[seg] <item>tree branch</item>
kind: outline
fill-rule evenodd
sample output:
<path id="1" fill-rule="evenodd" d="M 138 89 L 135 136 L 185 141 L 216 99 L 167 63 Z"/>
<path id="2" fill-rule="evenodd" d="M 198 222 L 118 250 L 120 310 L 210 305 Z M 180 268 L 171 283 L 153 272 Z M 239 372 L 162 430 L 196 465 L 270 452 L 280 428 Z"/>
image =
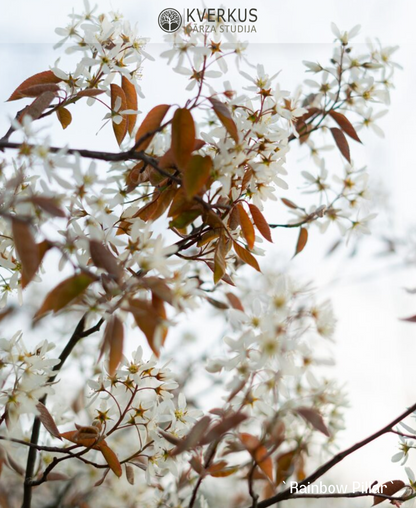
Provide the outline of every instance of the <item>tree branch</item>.
<path id="1" fill-rule="evenodd" d="M 313 473 L 298 483 L 297 488 L 306 487 L 314 482 L 346 457 L 370 443 L 385 434 L 390 432 L 392 428 L 412 413 L 416 411 L 416 404 L 414 404 L 394 420 L 380 430 L 361 441 L 334 456 L 334 457 L 320 467 Z M 284 500 L 295 498 L 294 493 L 292 493 L 290 488 L 289 488 L 257 504 L 259 508 L 266 508 L 274 504 Z M 302 495 L 297 497 L 304 497 Z"/>
<path id="2" fill-rule="evenodd" d="M 67 344 L 59 357 L 60 361 L 52 370 L 57 373 L 50 376 L 48 380 L 48 384 L 54 382 L 59 372 L 79 340 L 90 335 L 99 330 L 104 320 L 101 318 L 95 326 L 85 331 L 84 329 L 86 314 L 80 320 Z M 26 467 L 22 508 L 30 508 L 32 497 L 32 480 L 34 473 L 37 455 L 37 448 L 31 445 L 28 455 Z M 33 445 L 37 445 L 39 438 L 41 422 L 39 418 L 35 417 L 33 425 L 30 443 Z M 46 395 L 39 401 L 43 404 L 45 404 L 47 396 Z"/>

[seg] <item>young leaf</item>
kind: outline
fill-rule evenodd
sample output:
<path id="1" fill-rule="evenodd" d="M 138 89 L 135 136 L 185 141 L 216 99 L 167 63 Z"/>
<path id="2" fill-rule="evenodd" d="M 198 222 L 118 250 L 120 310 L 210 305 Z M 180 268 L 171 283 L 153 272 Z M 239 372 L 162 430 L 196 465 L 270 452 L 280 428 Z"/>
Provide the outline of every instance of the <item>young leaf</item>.
<path id="1" fill-rule="evenodd" d="M 156 356 L 159 357 L 160 353 L 159 349 L 160 345 L 155 343 L 155 337 L 158 326 L 161 324 L 161 318 L 159 314 L 151 304 L 151 303 L 145 300 L 137 299 L 131 299 L 129 302 L 129 307 L 128 309 L 132 314 L 138 327 L 142 330 L 147 340 L 150 347 Z"/>
<path id="2" fill-rule="evenodd" d="M 166 114 L 170 107 L 170 105 L 163 104 L 155 107 L 149 112 L 143 121 L 138 130 L 136 134 L 135 141 L 137 144 L 143 137 L 143 139 L 140 143 L 136 148 L 137 151 L 144 151 L 148 147 L 152 140 L 154 136 L 155 132 L 160 126 Z"/>
<path id="3" fill-rule="evenodd" d="M 241 433 L 240 438 L 242 442 L 264 474 L 273 482 L 273 463 L 267 449 L 261 442 L 258 438 L 250 434 L 246 433 Z"/>
<path id="4" fill-rule="evenodd" d="M 34 75 L 27 79 L 18 86 L 9 98 L 8 101 L 12 101 L 17 100 L 23 97 L 22 92 L 24 90 L 37 85 L 56 83 L 63 81 L 56 76 L 51 70 L 43 72 Z"/>
<path id="5" fill-rule="evenodd" d="M 176 448 L 171 451 L 171 455 L 175 456 L 185 451 L 193 448 L 198 445 L 199 442 L 206 432 L 210 424 L 211 420 L 209 416 L 204 416 L 196 422 L 187 435 Z"/>
<path id="6" fill-rule="evenodd" d="M 271 235 L 271 231 L 267 221 L 258 207 L 252 204 L 249 204 L 249 208 L 255 225 L 259 231 L 262 236 L 269 242 L 273 243 Z"/>
<path id="7" fill-rule="evenodd" d="M 243 305 L 240 299 L 234 294 L 230 292 L 227 292 L 226 295 L 227 298 L 233 308 L 242 312 L 245 312 Z"/>
<path id="8" fill-rule="evenodd" d="M 211 427 L 209 431 L 202 437 L 199 443 L 201 445 L 208 444 L 222 436 L 225 433 L 235 428 L 248 418 L 248 416 L 241 412 L 234 412 L 225 417 L 219 422 Z"/>
<path id="9" fill-rule="evenodd" d="M 238 257 L 243 261 L 251 266 L 258 271 L 261 272 L 259 265 L 257 261 L 253 255 L 246 249 L 238 244 L 237 242 L 233 241 L 233 243 L 234 249 Z"/>
<path id="10" fill-rule="evenodd" d="M 301 416 L 317 430 L 324 434 L 325 436 L 330 437 L 331 435 L 321 415 L 315 410 L 311 408 L 303 407 L 295 408 L 295 412 Z"/>
<path id="11" fill-rule="evenodd" d="M 290 200 L 285 198 L 281 198 L 282 202 L 288 207 L 292 209 L 297 209 L 298 207 L 295 203 Z"/>
<path id="12" fill-rule="evenodd" d="M 239 138 L 237 128 L 235 123 L 227 106 L 219 100 L 214 98 L 209 98 L 211 103 L 214 111 L 220 121 L 226 129 L 228 133 L 237 144 L 239 142 Z"/>
<path id="13" fill-rule="evenodd" d="M 30 200 L 32 203 L 39 207 L 52 216 L 57 217 L 65 218 L 66 216 L 65 212 L 57 205 L 57 199 L 41 196 L 33 196 Z"/>
<path id="14" fill-rule="evenodd" d="M 122 88 L 124 92 L 126 97 L 127 109 L 137 111 L 138 105 L 137 97 L 137 93 L 135 87 L 127 77 L 122 76 Z M 137 114 L 128 115 L 128 131 L 131 136 L 135 126 L 137 118 Z"/>
<path id="15" fill-rule="evenodd" d="M 178 108 L 174 115 L 172 123 L 172 136 L 171 147 L 176 164 L 180 170 L 185 170 L 194 149 L 195 141 L 195 127 L 191 112 L 185 108 Z"/>
<path id="16" fill-rule="evenodd" d="M 414 316 L 411 316 L 407 318 L 400 318 L 401 321 L 411 322 L 412 323 L 416 323 L 416 315 L 412 315 Z"/>
<path id="17" fill-rule="evenodd" d="M 38 267 L 39 267 L 47 251 L 51 248 L 51 244 L 46 240 L 45 240 L 41 242 L 36 244 L 36 245 L 38 252 Z M 28 284 L 29 284 L 31 280 L 27 279 L 24 272 L 22 275 L 21 282 L 23 290 Z"/>
<path id="18" fill-rule="evenodd" d="M 222 279 L 225 274 L 226 270 L 226 252 L 227 254 L 225 238 L 221 236 L 217 243 L 214 256 L 214 284 L 216 284 Z"/>
<path id="19" fill-rule="evenodd" d="M 25 117 L 23 116 L 29 115 L 33 120 L 37 120 L 54 99 L 55 98 L 55 94 L 51 92 L 44 92 L 31 103 L 28 107 L 24 109 L 22 113 L 19 117 L 19 123 Z"/>
<path id="20" fill-rule="evenodd" d="M 343 132 L 338 128 L 331 128 L 330 130 L 337 146 L 339 149 L 341 153 L 349 163 L 351 162 L 350 155 L 350 151 L 349 147 L 348 142 Z"/>
<path id="21" fill-rule="evenodd" d="M 63 129 L 65 129 L 71 124 L 72 120 L 72 116 L 69 110 L 63 107 L 59 107 L 56 112 L 58 119 L 61 124 Z"/>
<path id="22" fill-rule="evenodd" d="M 49 433 L 53 436 L 62 441 L 61 435 L 59 431 L 53 418 L 44 404 L 40 402 L 35 406 L 39 412 L 39 418 L 41 422 Z"/>
<path id="23" fill-rule="evenodd" d="M 38 247 L 33 237 L 30 227 L 27 223 L 17 219 L 12 219 L 12 232 L 16 250 L 20 260 L 22 269 L 22 276 L 24 279 L 26 285 L 30 282 L 36 273 L 40 263 Z"/>
<path id="24" fill-rule="evenodd" d="M 124 333 L 124 329 L 123 324 L 117 316 L 113 314 L 107 324 L 104 334 L 103 346 L 107 346 L 109 349 L 109 375 L 113 376 L 121 360 L 123 355 Z"/>
<path id="25" fill-rule="evenodd" d="M 111 84 L 111 107 L 113 114 L 119 115 L 123 111 L 127 109 L 127 103 L 126 96 L 122 88 L 115 84 Z M 121 115 L 122 119 L 119 123 L 112 122 L 115 136 L 118 143 L 120 146 L 127 133 L 128 127 L 128 119 L 125 115 Z"/>
<path id="26" fill-rule="evenodd" d="M 134 485 L 135 483 L 135 477 L 134 470 L 132 466 L 128 464 L 125 464 L 126 477 L 129 484 Z"/>
<path id="27" fill-rule="evenodd" d="M 82 90 L 77 93 L 77 97 L 95 97 L 104 93 L 105 93 L 105 90 L 96 89 L 92 89 L 88 88 L 89 89 Z"/>
<path id="28" fill-rule="evenodd" d="M 91 258 L 96 267 L 104 269 L 110 276 L 112 276 L 115 280 L 119 280 L 122 275 L 123 271 L 114 255 L 108 250 L 108 248 L 96 240 L 90 240 L 89 242 Z"/>
<path id="29" fill-rule="evenodd" d="M 244 209 L 242 204 L 238 204 L 236 208 L 237 208 L 238 212 L 239 223 L 241 227 L 243 235 L 247 242 L 249 249 L 253 249 L 255 241 L 255 233 L 253 225 L 247 213 Z"/>
<path id="30" fill-rule="evenodd" d="M 91 276 L 85 273 L 80 273 L 64 280 L 48 293 L 41 307 L 34 317 L 38 318 L 50 311 L 57 312 L 73 301 L 76 298 L 83 294 L 87 288 L 94 280 Z"/>
<path id="31" fill-rule="evenodd" d="M 153 294 L 157 295 L 160 299 L 172 305 L 173 305 L 174 296 L 172 291 L 170 287 L 165 283 L 163 279 L 155 276 L 149 276 L 141 279 L 141 283 L 143 287 L 151 290 Z"/>
<path id="32" fill-rule="evenodd" d="M 226 273 L 225 272 L 221 280 L 234 287 L 236 286 L 230 276 Z M 214 273 L 215 271 L 215 266 L 213 262 L 209 261 L 205 261 L 206 264 L 209 269 Z"/>
<path id="33" fill-rule="evenodd" d="M 41 84 L 32 86 L 28 88 L 24 89 L 19 92 L 19 98 L 35 98 L 39 96 L 45 92 L 52 92 L 55 94 L 60 91 L 60 87 L 56 84 Z"/>
<path id="34" fill-rule="evenodd" d="M 405 487 L 405 483 L 401 480 L 394 480 L 381 485 L 378 489 L 381 494 L 389 496 L 394 496 L 394 494 L 401 490 Z M 375 495 L 373 505 L 374 506 L 388 499 Z"/>
<path id="35" fill-rule="evenodd" d="M 101 452 L 110 468 L 118 478 L 122 476 L 122 468 L 117 456 L 113 450 L 108 446 L 105 440 L 102 440 L 97 447 Z"/>
<path id="36" fill-rule="evenodd" d="M 284 453 L 280 455 L 277 459 L 276 464 L 277 462 L 277 467 L 275 485 L 278 486 L 284 481 L 291 476 L 294 470 L 295 462 L 296 457 L 297 453 L 296 449 Z"/>
<path id="37" fill-rule="evenodd" d="M 301 252 L 304 248 L 306 245 L 308 238 L 308 230 L 305 228 L 301 227 L 296 247 L 295 256 Z"/>
<path id="38" fill-rule="evenodd" d="M 193 155 L 185 168 L 183 179 L 186 194 L 189 199 L 193 197 L 200 192 L 207 181 L 209 179 L 212 167 L 212 160 L 209 156 Z"/>
<path id="39" fill-rule="evenodd" d="M 329 112 L 330 115 L 336 122 L 341 128 L 343 132 L 356 141 L 361 143 L 361 141 L 355 129 L 346 116 L 341 113 L 333 110 Z"/>

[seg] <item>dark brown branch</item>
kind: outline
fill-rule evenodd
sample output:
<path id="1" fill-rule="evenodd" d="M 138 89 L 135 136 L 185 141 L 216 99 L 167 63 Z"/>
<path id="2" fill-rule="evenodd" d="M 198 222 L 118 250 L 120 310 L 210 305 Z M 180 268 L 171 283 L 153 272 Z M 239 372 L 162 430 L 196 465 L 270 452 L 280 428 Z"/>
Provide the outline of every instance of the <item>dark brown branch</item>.
<path id="1" fill-rule="evenodd" d="M 291 499 L 313 498 L 317 499 L 326 498 L 348 498 L 367 497 L 371 497 L 376 496 L 387 500 L 406 501 L 414 497 L 416 494 L 413 494 L 409 496 L 401 496 L 401 497 L 385 495 L 385 494 L 373 492 L 348 492 L 344 493 L 326 493 L 318 494 L 320 493 L 312 494 L 292 494 L 290 498 Z"/>
<path id="2" fill-rule="evenodd" d="M 392 428 L 412 413 L 416 411 L 416 403 L 408 409 L 394 420 L 380 430 L 345 450 L 339 453 L 327 462 L 321 466 L 313 473 L 300 482 L 298 482 L 297 488 L 305 487 L 313 483 L 346 457 L 370 443 L 385 434 L 390 432 Z M 291 499 L 294 495 L 289 488 L 264 501 L 258 503 L 258 508 L 266 508 L 274 504 L 284 500 Z"/>
<path id="3" fill-rule="evenodd" d="M 169 180 L 178 184 L 181 184 L 181 179 L 178 177 L 159 167 L 156 160 L 143 152 L 132 151 L 130 150 L 118 153 L 110 152 L 95 151 L 84 149 L 66 149 L 66 153 L 72 155 L 79 154 L 81 157 L 110 162 L 118 162 L 130 160 L 141 160 L 152 167 L 162 175 L 169 179 Z M 22 143 L 14 143 L 0 139 L 0 150 L 5 149 L 11 149 L 18 150 L 22 147 Z M 199 196 L 194 196 L 194 200 L 201 204 L 205 209 L 210 210 L 215 207 L 206 202 Z M 48 150 L 53 153 L 57 153 L 64 149 L 59 147 L 49 147 Z M 35 145 L 26 144 L 26 147 L 31 148 L 35 148 Z"/>
<path id="4" fill-rule="evenodd" d="M 84 315 L 81 319 L 76 327 L 74 332 L 59 357 L 60 361 L 52 370 L 57 373 L 50 376 L 48 380 L 48 383 L 54 382 L 59 372 L 79 340 L 90 335 L 99 330 L 104 320 L 100 319 L 96 325 L 88 330 L 84 330 L 86 315 Z M 32 479 L 34 474 L 37 455 L 37 448 L 32 446 L 29 451 L 27 460 L 24 487 L 24 491 L 22 508 L 30 508 L 32 496 Z M 38 443 L 41 425 L 40 419 L 36 416 L 33 424 L 30 444 L 35 445 Z M 39 401 L 44 405 L 46 401 L 46 395 Z"/>

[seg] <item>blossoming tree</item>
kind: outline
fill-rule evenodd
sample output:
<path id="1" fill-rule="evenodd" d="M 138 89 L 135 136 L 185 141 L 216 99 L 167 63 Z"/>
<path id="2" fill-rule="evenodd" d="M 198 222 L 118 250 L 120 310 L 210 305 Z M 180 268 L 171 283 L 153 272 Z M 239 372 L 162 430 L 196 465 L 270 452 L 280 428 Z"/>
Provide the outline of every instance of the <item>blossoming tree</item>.
<path id="1" fill-rule="evenodd" d="M 322 342 L 333 337 L 335 322 L 329 302 L 319 302 L 309 286 L 297 284 L 284 273 L 261 273 L 262 244 L 276 240 L 278 228 L 296 228 L 299 232 L 293 255 L 303 252 L 309 236 L 322 233 L 334 222 L 343 236 L 367 232 L 372 213 L 365 215 L 368 174 L 352 165 L 351 154 L 362 126 L 381 132 L 375 121 L 384 114 L 395 64 L 390 59 L 395 48 L 370 47 L 369 52 L 356 54 L 350 42 L 360 27 L 342 33 L 334 26 L 335 50 L 328 64 L 305 62 L 308 71 L 317 76 L 294 94 L 281 90 L 275 76 L 269 76 L 261 65 L 251 66 L 245 57 L 247 45 L 225 33 L 226 40 L 193 32 L 188 25 L 169 38 L 172 48 L 161 55 L 186 81 L 191 97 L 183 104 L 140 104 L 148 113 L 139 114 L 140 80 L 146 42 L 119 14 L 99 15 L 87 5 L 83 15 L 71 15 L 69 26 L 57 30 L 69 52 L 80 56 L 77 66 L 69 71 L 56 66 L 28 78 L 15 89 L 8 101 L 25 102 L 0 142 L 1 191 L 0 214 L 0 269 L 3 337 L 0 341 L 0 425 L 2 480 L 0 499 L 1 506 L 99 507 L 132 506 L 250 506 L 262 508 L 307 494 L 293 494 L 284 483 L 293 478 L 303 487 L 315 481 L 342 459 L 385 433 L 396 432 L 404 442 L 398 461 L 406 456 L 416 432 L 402 421 L 416 410 L 415 405 L 381 430 L 341 453 L 333 455 L 334 439 L 341 428 L 345 396 L 336 383 L 320 376 L 318 352 Z M 203 305 L 212 306 L 223 321 L 225 348 L 210 347 L 209 358 L 192 358 L 192 372 L 178 360 L 187 354 L 182 349 L 166 350 L 177 320 Z M 79 101 L 105 110 L 106 129 L 111 128 L 121 150 L 112 152 L 53 145 L 43 129 L 52 122 L 68 130 Z M 286 182 L 285 158 L 291 145 L 307 147 L 317 168 L 298 176 L 308 185 L 304 203 L 295 203 Z M 375 504 L 389 499 L 396 503 L 412 498 L 414 479 L 409 469 L 409 486 L 398 480 L 384 486 L 374 499 Z M 40 343 L 27 347 L 20 331 L 12 330 L 23 311 L 28 311 Z M 216 78 L 226 74 L 231 62 L 250 85 L 238 91 L 230 83 L 214 88 Z M 317 134 L 336 147 L 344 162 L 332 171 L 326 169 L 324 154 L 328 146 L 316 147 Z M 211 406 L 201 397 L 186 401 L 190 386 L 202 378 L 212 384 Z M 269 200 L 283 202 L 271 221 L 262 207 Z M 317 468 L 313 456 L 317 446 L 324 448 L 329 460 Z M 65 379 L 81 380 L 82 391 L 76 392 Z M 344 497 L 373 496 L 373 491 L 346 493 Z M 61 329 L 51 333 L 50 324 L 56 321 Z M 125 344 L 128 338 L 135 345 L 133 353 Z"/>

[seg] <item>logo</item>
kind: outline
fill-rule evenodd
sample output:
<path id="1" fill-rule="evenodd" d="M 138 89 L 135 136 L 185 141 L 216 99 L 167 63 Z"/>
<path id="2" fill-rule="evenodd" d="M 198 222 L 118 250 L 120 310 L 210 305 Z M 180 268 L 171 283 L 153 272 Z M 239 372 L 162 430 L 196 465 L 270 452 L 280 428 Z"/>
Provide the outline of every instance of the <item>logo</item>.
<path id="1" fill-rule="evenodd" d="M 182 22 L 182 18 L 180 14 L 177 10 L 172 8 L 168 8 L 163 10 L 159 15 L 158 20 L 159 25 L 162 30 L 168 33 L 173 33 L 177 31 L 181 26 Z"/>

